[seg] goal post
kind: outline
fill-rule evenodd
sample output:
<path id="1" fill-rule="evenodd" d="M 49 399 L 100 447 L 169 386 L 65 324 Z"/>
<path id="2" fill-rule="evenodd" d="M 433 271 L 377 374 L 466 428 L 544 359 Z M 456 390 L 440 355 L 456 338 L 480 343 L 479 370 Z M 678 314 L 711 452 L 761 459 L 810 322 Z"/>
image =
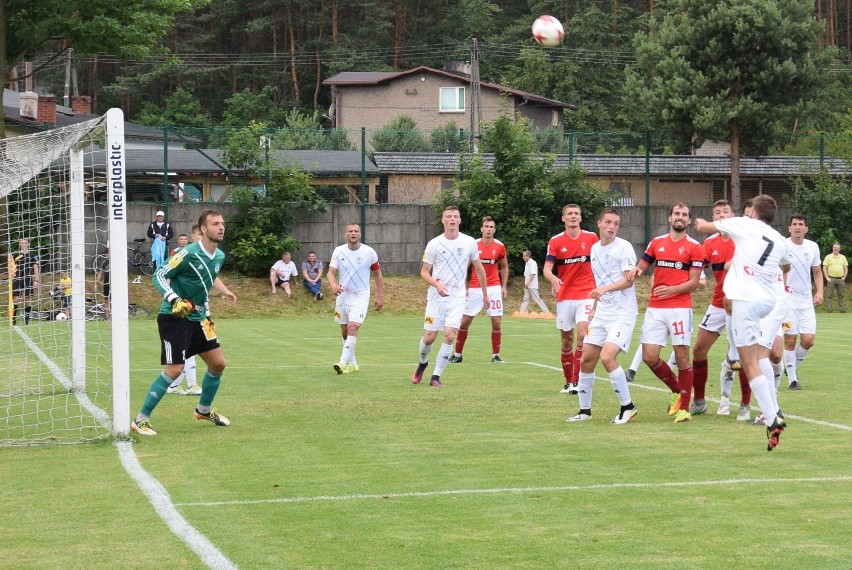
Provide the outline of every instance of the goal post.
<path id="1" fill-rule="evenodd" d="M 129 435 L 129 333 L 126 246 L 126 160 L 123 113 L 113 108 L 98 119 L 28 135 L 0 140 L 0 247 L 5 255 L 0 256 L 0 282 L 8 301 L 8 317 L 0 325 L 0 365 L 7 370 L 0 378 L 0 445 L 70 444 Z M 91 267 L 93 258 L 110 248 L 109 262 L 101 273 L 109 279 L 109 297 Z M 90 320 L 93 306 L 113 308 L 109 320 Z"/>

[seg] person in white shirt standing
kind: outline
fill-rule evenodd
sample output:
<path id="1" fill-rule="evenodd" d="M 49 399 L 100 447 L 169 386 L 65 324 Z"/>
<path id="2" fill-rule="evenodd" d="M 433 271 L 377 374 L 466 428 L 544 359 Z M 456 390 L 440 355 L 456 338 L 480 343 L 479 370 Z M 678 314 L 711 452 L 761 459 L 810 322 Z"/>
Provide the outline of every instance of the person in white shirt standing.
<path id="1" fill-rule="evenodd" d="M 531 300 L 537 304 L 542 313 L 550 311 L 540 297 L 539 292 L 539 283 L 537 262 L 532 259 L 530 250 L 525 250 L 522 255 L 525 264 L 524 273 L 524 291 L 522 303 L 520 309 L 521 314 L 527 312 Z"/>
<path id="2" fill-rule="evenodd" d="M 598 219 L 600 241 L 591 246 L 590 259 L 596 287 L 589 294 L 589 298 L 594 299 L 592 315 L 583 346 L 578 385 L 579 412 L 565 421 L 581 421 L 591 419 L 592 393 L 595 381 L 595 367 L 599 359 L 608 373 L 613 388 L 619 399 L 620 410 L 611 423 L 616 424 L 626 424 L 639 412 L 632 401 L 624 370 L 617 362 L 618 354 L 628 351 L 636 322 L 638 311 L 633 275 L 633 271 L 636 266 L 636 254 L 631 244 L 624 239 L 616 237 L 620 224 L 620 214 L 615 210 L 607 208 L 603 210 Z"/>
<path id="3" fill-rule="evenodd" d="M 786 423 L 779 411 L 776 393 L 770 380 L 773 376 L 769 355 L 776 330 L 763 320 L 771 314 L 776 304 L 778 282 L 784 272 L 789 271 L 791 256 L 786 239 L 770 226 L 777 212 L 777 203 L 770 195 L 758 195 L 753 201 L 752 211 L 748 217 L 736 217 L 708 222 L 702 219 L 695 219 L 695 228 L 702 233 L 724 232 L 734 240 L 735 250 L 730 269 L 724 281 L 724 294 L 732 303 L 732 333 L 750 386 L 765 419 L 768 441 L 767 450 L 772 451 L 778 444 Z"/>
<path id="4" fill-rule="evenodd" d="M 790 310 L 784 324 L 784 363 L 788 378 L 788 387 L 792 390 L 801 390 L 801 385 L 797 371 L 799 366 L 815 343 L 816 325 L 815 306 L 823 303 L 823 281 L 821 267 L 821 256 L 819 248 L 815 242 L 805 239 L 808 229 L 804 215 L 791 215 L 788 229 L 789 235 L 787 242 L 792 255 L 791 268 L 786 281 Z M 800 336 L 800 345 L 796 344 L 797 336 Z"/>
<path id="5" fill-rule="evenodd" d="M 289 299 L 292 295 L 289 279 L 298 275 L 298 270 L 289 251 L 284 251 L 281 259 L 276 261 L 270 269 L 269 276 L 273 294 L 277 294 L 277 287 L 280 286 L 284 289 Z"/>
<path id="6" fill-rule="evenodd" d="M 455 338 L 460 326 L 466 302 L 466 281 L 468 266 L 472 266 L 477 275 L 482 292 L 483 307 L 487 309 L 490 305 L 484 268 L 479 258 L 479 251 L 475 238 L 460 232 L 461 218 L 458 206 L 445 206 L 441 219 L 444 229 L 443 233 L 428 242 L 422 260 L 420 277 L 429 284 L 424 322 L 424 333 L 419 345 L 419 363 L 411 378 L 412 384 L 419 384 L 428 365 L 430 353 L 439 331 L 443 331 L 443 340 L 430 381 L 430 386 L 443 387 L 440 378 L 451 357 Z"/>
<path id="7" fill-rule="evenodd" d="M 361 242 L 361 229 L 358 223 L 348 223 L 345 228 L 346 243 L 335 248 L 330 261 L 327 277 L 331 290 L 337 297 L 335 307 L 335 321 L 340 325 L 343 342 L 343 346 L 339 362 L 332 366 L 337 374 L 359 372 L 355 352 L 358 332 L 367 314 L 370 298 L 370 274 L 372 273 L 376 282 L 376 291 L 375 310 L 379 312 L 383 308 L 384 288 L 383 277 L 377 254 L 373 248 Z"/>

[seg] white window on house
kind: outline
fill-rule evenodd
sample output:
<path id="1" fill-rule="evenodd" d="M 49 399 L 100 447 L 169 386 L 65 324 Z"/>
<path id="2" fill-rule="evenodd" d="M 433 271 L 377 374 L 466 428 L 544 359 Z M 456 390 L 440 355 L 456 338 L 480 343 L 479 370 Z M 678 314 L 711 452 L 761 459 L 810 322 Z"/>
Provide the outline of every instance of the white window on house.
<path id="1" fill-rule="evenodd" d="M 442 87 L 440 90 L 440 112 L 465 112 L 465 87 Z"/>

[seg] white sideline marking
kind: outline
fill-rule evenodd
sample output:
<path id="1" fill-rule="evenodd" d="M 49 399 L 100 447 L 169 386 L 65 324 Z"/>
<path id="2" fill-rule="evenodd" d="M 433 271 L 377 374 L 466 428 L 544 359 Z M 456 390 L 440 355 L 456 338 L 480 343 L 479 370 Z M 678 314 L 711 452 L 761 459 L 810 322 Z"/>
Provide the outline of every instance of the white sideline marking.
<path id="1" fill-rule="evenodd" d="M 173 533 L 198 555 L 202 563 L 212 569 L 235 569 L 238 567 L 226 557 L 202 534 L 189 524 L 177 510 L 165 488 L 153 477 L 142 468 L 134 451 L 130 441 L 115 441 L 122 465 L 128 474 L 151 503 L 157 513 Z M 26 333 L 16 326 L 15 330 L 29 348 L 50 371 L 56 379 L 68 390 L 72 390 L 72 382 L 64 373 L 34 342 Z M 83 408 L 105 427 L 111 429 L 112 423 L 108 413 L 91 401 L 85 393 L 73 389 L 75 396 Z"/>
<path id="2" fill-rule="evenodd" d="M 402 498 L 425 498 L 429 497 L 492 494 L 506 494 L 595 490 L 615 490 L 639 488 L 684 488 L 704 486 L 789 483 L 831 483 L 852 481 L 852 476 L 833 477 L 775 478 L 747 478 L 701 481 L 645 483 L 617 483 L 563 486 L 520 487 L 481 489 L 466 489 L 420 492 L 369 494 L 356 494 L 329 496 L 297 497 L 269 499 L 178 503 L 179 507 L 209 507 L 243 505 L 297 503 L 327 501 L 341 501 Z"/>
<path id="3" fill-rule="evenodd" d="M 785 412 L 784 415 L 785 418 L 803 422 L 847 431 L 852 431 L 852 426 L 828 422 L 800 416 L 789 414 Z M 634 387 L 654 391 L 670 393 L 668 389 L 663 387 L 646 385 L 634 382 L 631 382 L 628 387 Z M 532 362 L 521 362 L 524 364 L 557 371 L 561 372 L 562 368 L 544 364 Z M 705 399 L 710 402 L 719 403 L 719 399 L 707 397 Z M 596 380 L 605 381 L 609 382 L 609 378 L 596 377 Z"/>

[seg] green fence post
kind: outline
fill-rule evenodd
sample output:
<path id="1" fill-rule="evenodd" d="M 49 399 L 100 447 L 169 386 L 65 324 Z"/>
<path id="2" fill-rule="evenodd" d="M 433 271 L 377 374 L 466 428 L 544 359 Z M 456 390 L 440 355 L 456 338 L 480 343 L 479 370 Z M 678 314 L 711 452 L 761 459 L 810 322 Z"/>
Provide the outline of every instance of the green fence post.
<path id="1" fill-rule="evenodd" d="M 820 171 L 822 171 L 824 167 L 825 149 L 825 134 L 820 132 L 819 145 L 819 159 Z"/>
<path id="2" fill-rule="evenodd" d="M 169 167 L 168 138 L 169 126 L 165 126 L 163 130 L 163 186 L 162 190 L 163 208 L 166 220 L 170 219 L 169 216 L 169 179 L 168 175 Z"/>
<path id="3" fill-rule="evenodd" d="M 650 193 L 650 132 L 645 130 L 644 135 L 645 157 L 645 244 L 649 243 L 651 239 L 651 226 Z"/>
<path id="4" fill-rule="evenodd" d="M 362 240 L 366 242 L 366 169 L 366 130 L 364 126 L 361 129 L 361 222 Z"/>

